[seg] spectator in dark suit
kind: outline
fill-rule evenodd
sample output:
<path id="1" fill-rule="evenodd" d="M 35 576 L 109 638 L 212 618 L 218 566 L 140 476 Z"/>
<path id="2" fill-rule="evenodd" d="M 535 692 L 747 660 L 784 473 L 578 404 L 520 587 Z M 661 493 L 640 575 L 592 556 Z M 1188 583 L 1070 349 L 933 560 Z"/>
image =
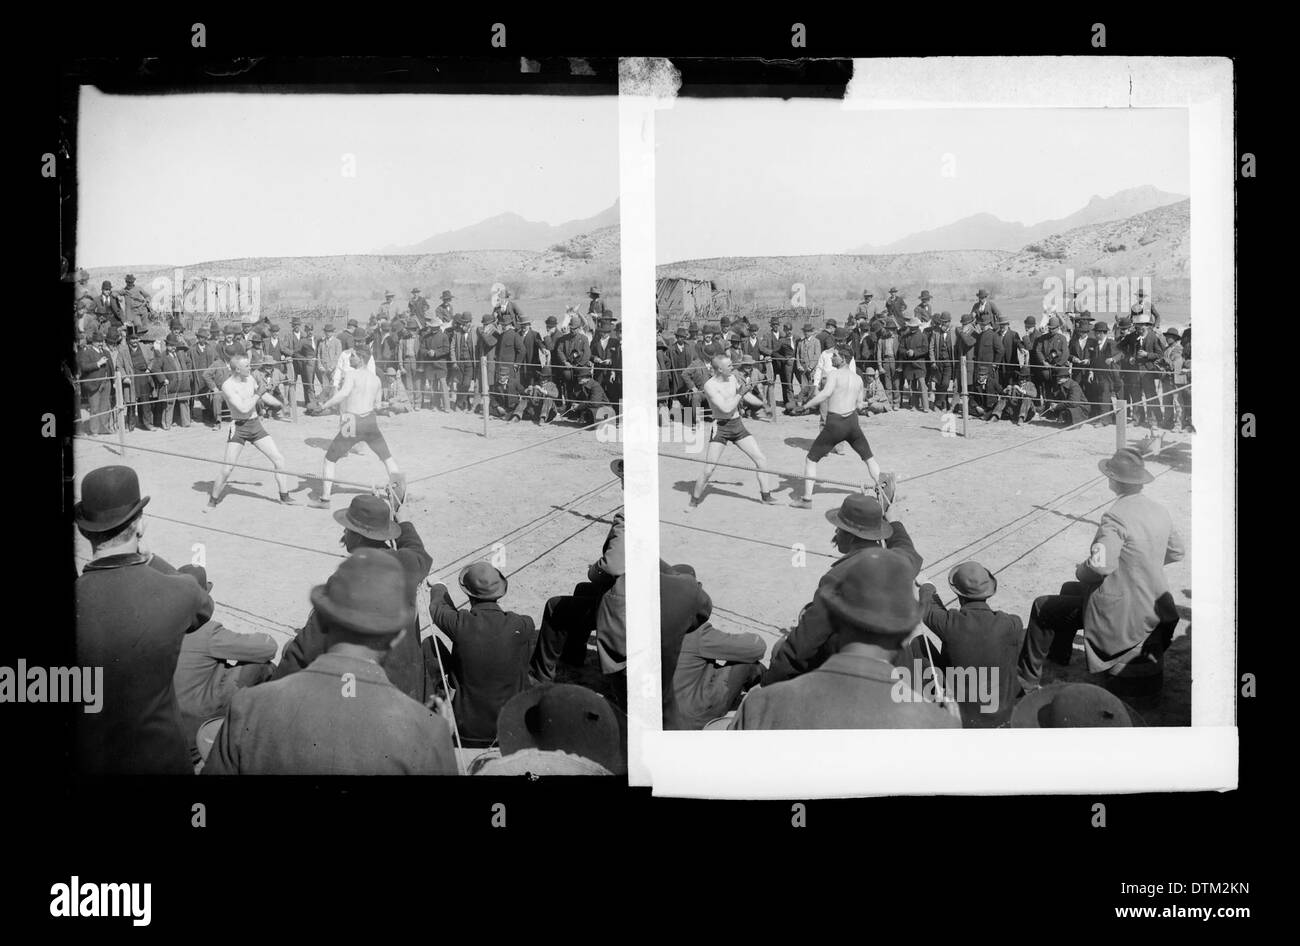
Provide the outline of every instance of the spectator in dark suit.
<path id="1" fill-rule="evenodd" d="M 112 389 L 111 380 L 113 372 L 112 360 L 106 348 L 104 334 L 96 328 L 90 335 L 89 343 L 78 351 L 77 360 L 81 392 L 86 397 L 90 418 L 87 422 L 87 430 L 93 435 L 107 434 L 113 431 L 112 416 L 109 412 L 112 405 L 111 393 Z"/>
<path id="2" fill-rule="evenodd" d="M 124 323 L 122 304 L 120 298 L 112 292 L 112 283 L 108 280 L 103 280 L 100 295 L 94 299 L 93 312 L 103 328 L 114 326 L 121 328 Z"/>
<path id="3" fill-rule="evenodd" d="M 1096 418 L 1094 425 L 1116 424 L 1115 414 L 1112 408 L 1114 392 L 1123 388 L 1116 369 L 1120 356 L 1114 341 L 1109 338 L 1109 326 L 1104 322 L 1098 321 L 1093 326 L 1092 336 L 1087 340 L 1086 353 L 1092 382 L 1087 399 L 1098 403 L 1093 404 L 1091 412 Z"/>
<path id="4" fill-rule="evenodd" d="M 511 698 L 528 687 L 528 665 L 537 637 L 537 630 L 531 617 L 504 611 L 497 602 L 508 592 L 508 580 L 490 563 L 478 562 L 462 568 L 458 582 L 470 600 L 467 610 L 457 610 L 444 584 L 435 584 L 430 587 L 430 615 L 434 623 L 452 642 L 449 668 L 456 690 L 452 705 L 463 746 L 488 747 L 496 740 L 498 714 Z M 437 645 L 426 642 L 426 651 Z"/>
<path id="5" fill-rule="evenodd" d="M 457 769 L 450 728 L 445 720 L 392 686 L 383 666 L 419 618 L 409 593 L 409 576 L 398 559 L 382 549 L 360 548 L 342 563 L 326 584 L 312 588 L 311 600 L 326 651 L 290 677 L 239 690 L 234 697 L 202 773 L 211 774 L 368 775 L 395 774 L 430 775 L 455 774 Z"/>
<path id="6" fill-rule="evenodd" d="M 92 559 L 75 583 L 77 662 L 83 666 L 103 668 L 103 705 L 99 713 L 78 714 L 74 758 L 79 769 L 86 774 L 194 774 L 173 682 L 183 638 L 212 619 L 212 598 L 189 577 L 179 575 L 166 561 L 142 551 L 143 513 L 150 497 L 141 497 L 136 471 L 124 466 L 106 466 L 88 472 L 81 485 L 81 499 L 74 509 L 74 522 L 92 546 Z"/>
<path id="7" fill-rule="evenodd" d="M 524 345 L 515 327 L 513 315 L 506 313 L 501 316 L 502 325 L 495 349 L 495 375 L 490 375 L 489 380 L 496 395 L 493 399 L 492 415 L 508 417 L 516 410 L 521 389 L 519 385 L 520 370 L 524 360 Z"/>
<path id="8" fill-rule="evenodd" d="M 934 666 L 950 676 L 954 670 L 965 678 L 965 693 L 955 695 L 965 728 L 989 728 L 1001 726 L 1009 719 L 1019 687 L 1017 676 L 1017 663 L 1025 635 L 1024 626 L 1018 616 L 992 610 L 986 602 L 997 590 L 997 579 L 983 566 L 974 562 L 964 562 L 954 567 L 948 574 L 949 584 L 958 596 L 958 609 L 945 609 L 933 584 L 922 584 L 919 594 L 923 622 L 942 642 L 942 650 L 934 659 Z M 929 662 L 921 656 L 934 652 L 918 638 L 911 647 L 914 661 Z M 983 691 L 976 681 L 991 683 L 991 690 Z M 920 684 L 919 675 L 913 675 L 914 683 Z M 980 697 L 990 697 L 987 703 Z"/>
<path id="9" fill-rule="evenodd" d="M 185 340 L 173 333 L 166 336 L 164 353 L 155 357 L 152 367 L 159 392 L 157 396 L 160 401 L 158 408 L 162 429 L 169 430 L 177 416 L 181 427 L 190 427 L 190 412 L 193 395 L 193 367 L 189 360 Z"/>

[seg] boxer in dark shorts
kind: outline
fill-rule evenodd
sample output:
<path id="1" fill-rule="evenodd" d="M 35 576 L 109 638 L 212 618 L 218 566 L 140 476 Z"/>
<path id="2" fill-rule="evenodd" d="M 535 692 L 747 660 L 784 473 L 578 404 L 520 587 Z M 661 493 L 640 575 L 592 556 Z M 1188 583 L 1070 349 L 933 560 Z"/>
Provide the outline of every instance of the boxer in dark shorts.
<path id="1" fill-rule="evenodd" d="M 392 455 L 378 426 L 374 413 L 355 416 L 352 436 L 345 436 L 343 428 L 336 436 L 327 451 L 325 459 L 330 462 L 336 462 L 346 456 L 357 443 L 365 442 L 381 461 L 387 461 Z"/>
<path id="2" fill-rule="evenodd" d="M 873 484 L 880 488 L 882 474 L 859 424 L 857 410 L 862 401 L 863 383 L 861 377 L 853 370 L 850 352 L 845 348 L 837 348 L 832 359 L 832 371 L 827 375 L 824 387 L 804 406 L 810 409 L 824 402 L 827 406 L 826 422 L 811 446 L 805 460 L 804 495 L 793 500 L 791 506 L 811 510 L 814 487 L 817 476 L 817 465 L 838 443 L 848 443 L 865 463 Z"/>
<path id="3" fill-rule="evenodd" d="M 715 422 L 715 428 L 710 439 L 710 443 L 738 443 L 751 435 L 745 427 L 739 416 Z"/>
<path id="4" fill-rule="evenodd" d="M 269 435 L 262 425 L 259 418 L 255 417 L 242 420 L 234 419 L 228 433 L 228 443 L 251 444 Z"/>
<path id="5" fill-rule="evenodd" d="M 847 443 L 865 463 L 873 454 L 859 423 L 857 414 L 841 415 L 828 412 L 826 423 L 809 449 L 807 458 L 814 463 L 824 458 L 838 443 Z"/>
<path id="6" fill-rule="evenodd" d="M 322 404 L 323 411 L 337 405 L 340 410 L 340 429 L 328 449 L 322 465 L 322 482 L 320 494 L 308 502 L 313 508 L 329 509 L 336 463 L 348 454 L 357 443 L 365 442 L 385 466 L 391 484 L 397 484 L 403 496 L 405 491 L 405 480 L 379 429 L 374 411 L 384 406 L 381 383 L 372 369 L 372 354 L 366 346 L 357 346 L 350 352 L 349 367 L 337 392 Z"/>

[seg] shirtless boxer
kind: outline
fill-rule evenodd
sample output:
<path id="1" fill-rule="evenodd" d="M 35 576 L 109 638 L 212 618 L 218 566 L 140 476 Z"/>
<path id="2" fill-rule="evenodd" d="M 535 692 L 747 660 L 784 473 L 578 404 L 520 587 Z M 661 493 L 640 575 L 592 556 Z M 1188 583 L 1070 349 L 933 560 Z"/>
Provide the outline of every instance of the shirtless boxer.
<path id="1" fill-rule="evenodd" d="M 249 355 L 238 353 L 231 358 L 230 365 L 232 373 L 221 385 L 221 393 L 229 408 L 231 417 L 224 462 L 214 483 L 205 512 L 217 506 L 223 489 L 245 444 L 251 443 L 273 463 L 281 503 L 294 504 L 288 492 L 288 475 L 284 473 L 285 463 L 273 440 L 263 427 L 256 413 L 258 399 L 269 397 L 266 386 L 259 387 L 251 376 Z M 268 403 L 279 404 L 272 397 Z"/>
<path id="2" fill-rule="evenodd" d="M 351 357 L 350 370 L 342 378 L 339 391 L 321 405 L 323 411 L 340 404 L 340 429 L 327 451 L 323 465 L 321 495 L 308 503 L 313 507 L 328 509 L 336 463 L 350 452 L 352 447 L 359 442 L 365 442 L 383 462 L 389 474 L 390 482 L 401 482 L 401 473 L 378 427 L 375 411 L 382 406 L 382 383 L 370 368 L 371 353 L 364 345 L 344 353 Z"/>
<path id="3" fill-rule="evenodd" d="M 807 509 L 812 508 L 812 497 L 818 461 L 824 457 L 838 444 L 847 442 L 865 462 L 874 487 L 879 488 L 881 481 L 880 468 L 860 427 L 857 411 L 861 404 L 863 385 L 846 350 L 836 348 L 831 363 L 831 372 L 827 374 L 825 386 L 805 404 L 805 409 L 811 409 L 825 402 L 827 407 L 826 422 L 811 446 L 805 461 L 804 495 L 792 501 L 791 506 Z"/>
<path id="4" fill-rule="evenodd" d="M 754 438 L 745 428 L 738 413 L 742 401 L 762 408 L 767 405 L 749 391 L 749 385 L 740 385 L 733 375 L 731 359 L 723 354 L 712 358 L 713 376 L 703 385 L 703 391 L 709 402 L 714 420 L 714 426 L 706 457 L 707 464 L 698 479 L 693 490 L 689 508 L 696 508 L 700 503 L 709 478 L 728 443 L 734 443 L 755 463 L 761 501 L 768 504 L 777 503 L 770 493 L 777 483 L 775 475 L 761 472 L 767 461 Z"/>

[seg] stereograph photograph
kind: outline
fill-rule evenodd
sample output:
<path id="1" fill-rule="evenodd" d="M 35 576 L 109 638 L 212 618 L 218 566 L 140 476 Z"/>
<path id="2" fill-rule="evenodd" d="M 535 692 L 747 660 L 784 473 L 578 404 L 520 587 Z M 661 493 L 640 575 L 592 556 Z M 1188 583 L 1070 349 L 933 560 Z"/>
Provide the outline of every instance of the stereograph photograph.
<path id="1" fill-rule="evenodd" d="M 1249 918 L 1258 866 L 1248 843 L 1276 813 L 1256 801 L 1264 706 L 1253 525 L 1279 527 L 1276 486 L 1250 468 L 1279 449 L 1256 439 L 1258 341 L 1237 319 L 1279 281 L 1261 270 L 1285 207 L 1254 170 L 1271 143 L 1250 107 L 1269 93 L 1249 30 L 1235 19 L 1213 30 L 1134 12 L 1106 23 L 1050 11 L 1027 17 L 732 13 L 614 17 L 457 11 L 246 21 L 219 12 L 97 15 L 59 27 L 56 51 L 15 85 L 16 197 L 33 200 L 31 219 L 16 215 L 11 322 L 16 331 L 11 504 L 34 520 L 11 526 L 19 614 L 0 671 L 22 869 L 5 883 L 7 915 L 62 926 L 190 928 L 217 903 L 238 922 L 363 923 L 436 903 L 501 926 L 520 877 L 590 923 L 617 930 L 631 898 L 609 894 L 684 845 L 723 846 L 722 877 L 747 879 L 889 838 L 909 879 L 984 910 L 1006 880 L 949 882 L 953 863 L 1013 847 L 1012 862 L 1066 864 L 1068 897 L 1014 895 L 1029 921 Z M 360 903 L 379 878 L 385 907 Z"/>
<path id="2" fill-rule="evenodd" d="M 654 116 L 655 277 L 662 729 L 717 733 L 688 756 L 753 756 L 799 737 L 750 749 L 725 731 L 1112 729 L 1223 725 L 1222 715 L 1193 716 L 1194 685 L 1225 692 L 1234 633 L 1219 606 L 1233 586 L 1233 551 L 1203 514 L 1231 503 L 1230 482 L 1192 496 L 1198 462 L 1222 474 L 1221 391 L 1231 390 L 1233 312 L 1215 295 L 1232 273 L 1192 266 L 1193 225 L 1203 246 L 1231 247 L 1230 219 L 1195 197 L 1191 108 L 1033 107 L 1001 88 L 970 106 L 850 107 L 839 100 L 764 97 L 677 99 Z M 1205 605 L 1204 643 L 1193 637 L 1193 603 Z M 1192 362 L 1193 311 L 1205 358 Z M 1195 647 L 1208 646 L 1193 675 Z"/>
<path id="3" fill-rule="evenodd" d="M 615 95 L 608 95 L 220 93 L 118 95 L 83 85 L 77 109 L 76 349 L 66 368 L 79 416 L 74 442 L 77 660 L 96 671 L 75 730 L 74 769 L 82 775 L 620 775 L 626 771 L 625 607 L 622 596 L 622 458 L 613 436 L 621 406 L 619 185 Z"/>

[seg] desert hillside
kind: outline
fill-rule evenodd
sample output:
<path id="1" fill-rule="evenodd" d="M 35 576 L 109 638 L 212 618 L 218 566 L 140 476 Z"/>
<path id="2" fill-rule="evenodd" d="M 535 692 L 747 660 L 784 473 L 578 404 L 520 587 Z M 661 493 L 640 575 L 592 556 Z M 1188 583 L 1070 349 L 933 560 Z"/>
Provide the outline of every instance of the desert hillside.
<path id="1" fill-rule="evenodd" d="M 1191 201 L 1185 200 L 1114 221 L 1090 224 L 1049 235 L 1018 250 L 948 250 L 880 255 L 827 255 L 784 257 L 741 257 L 688 260 L 657 266 L 657 276 L 711 280 L 731 292 L 734 305 L 773 305 L 787 300 L 793 283 L 804 283 L 808 305 L 835 308 L 859 298 L 863 289 L 873 289 L 877 302 L 883 302 L 891 285 L 901 289 L 910 305 L 916 303 L 921 289 L 929 289 L 937 299 L 971 299 L 981 286 L 1000 299 L 1034 299 L 1043 296 L 1045 279 L 1064 279 L 1070 269 L 1075 277 L 1095 276 L 1150 277 L 1154 297 L 1169 302 L 1186 302 L 1190 297 L 1189 229 Z"/>

